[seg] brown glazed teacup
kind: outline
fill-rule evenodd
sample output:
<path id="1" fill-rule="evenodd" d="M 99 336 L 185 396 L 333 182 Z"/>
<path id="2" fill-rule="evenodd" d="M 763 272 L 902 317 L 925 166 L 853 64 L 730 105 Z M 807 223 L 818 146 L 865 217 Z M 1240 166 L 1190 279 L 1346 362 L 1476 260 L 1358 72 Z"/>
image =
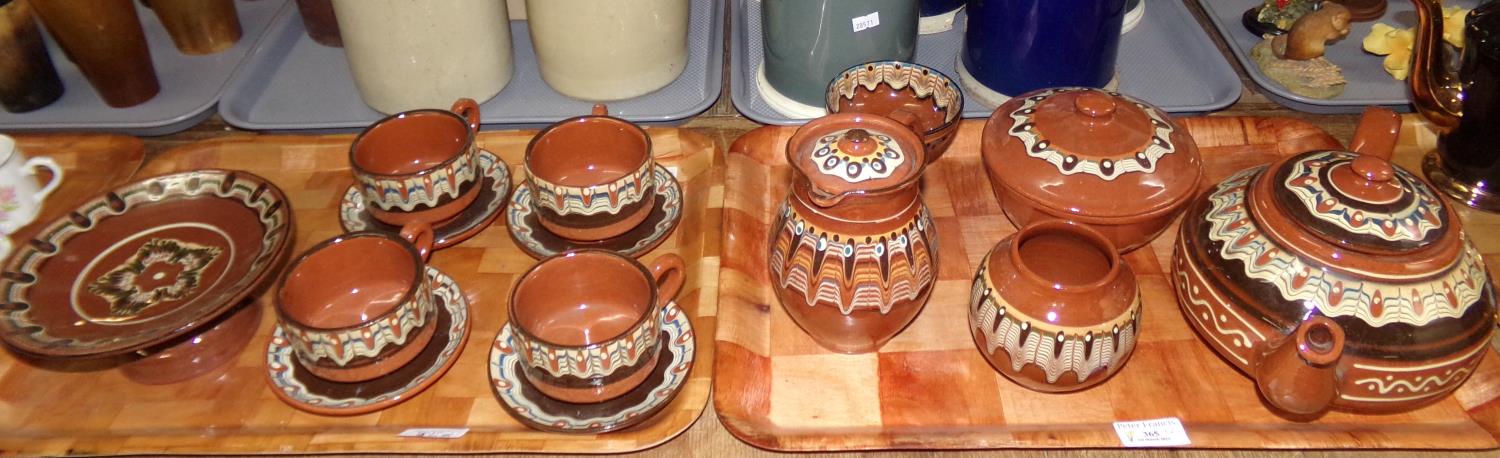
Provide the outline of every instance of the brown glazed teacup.
<path id="1" fill-rule="evenodd" d="M 334 382 L 359 382 L 381 377 L 405 365 L 422 352 L 436 331 L 437 310 L 425 272 L 425 264 L 433 243 L 433 230 L 423 222 L 404 226 L 399 237 L 377 232 L 357 232 L 342 235 L 320 243 L 293 261 L 282 278 L 275 296 L 278 325 L 290 343 L 299 362 L 314 375 Z"/>
<path id="2" fill-rule="evenodd" d="M 460 213 L 476 199 L 481 180 L 476 141 L 481 119 L 478 103 L 465 97 L 455 102 L 450 111 L 431 109 L 414 110 L 395 114 L 382 119 L 361 132 L 351 144 L 349 156 L 351 167 L 370 214 L 380 221 L 399 226 L 417 222 L 438 226 Z"/>
<path id="3" fill-rule="evenodd" d="M 640 385 L 656 366 L 661 332 L 660 315 L 663 308 L 674 299 L 684 284 L 684 261 L 676 254 L 666 254 L 657 258 L 649 270 L 634 259 L 610 251 L 593 249 L 570 251 L 545 259 L 526 272 L 511 291 L 508 321 L 523 365 L 522 373 L 542 393 L 554 399 L 571 403 L 598 403 L 621 396 Z"/>
<path id="4" fill-rule="evenodd" d="M 655 202 L 654 161 L 650 139 L 644 130 L 632 123 L 609 116 L 606 105 L 597 104 L 592 114 L 563 120 L 544 129 L 528 143 L 525 158 L 526 181 L 533 193 L 532 204 L 543 227 L 560 237 L 582 241 L 603 240 L 623 234 L 641 223 L 649 214 Z"/>

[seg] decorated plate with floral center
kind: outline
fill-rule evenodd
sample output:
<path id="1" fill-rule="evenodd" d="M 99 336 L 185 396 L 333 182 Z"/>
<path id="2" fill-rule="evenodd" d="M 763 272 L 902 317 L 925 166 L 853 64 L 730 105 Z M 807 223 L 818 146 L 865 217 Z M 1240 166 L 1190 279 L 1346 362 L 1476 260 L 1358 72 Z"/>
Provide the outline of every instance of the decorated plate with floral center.
<path id="1" fill-rule="evenodd" d="M 237 304 L 285 257 L 291 247 L 293 226 L 291 208 L 282 192 L 267 180 L 246 172 L 223 170 L 203 170 L 155 177 L 124 186 L 86 202 L 65 216 L 50 223 L 30 241 L 17 241 L 15 255 L 6 260 L 0 278 L 0 333 L 13 349 L 36 356 L 58 358 L 111 356 L 144 349 L 192 331 Z"/>

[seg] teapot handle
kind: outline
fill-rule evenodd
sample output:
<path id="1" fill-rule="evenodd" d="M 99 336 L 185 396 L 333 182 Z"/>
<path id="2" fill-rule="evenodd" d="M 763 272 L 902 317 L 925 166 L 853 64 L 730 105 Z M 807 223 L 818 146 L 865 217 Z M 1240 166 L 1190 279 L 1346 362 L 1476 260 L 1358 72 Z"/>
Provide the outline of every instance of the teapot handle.
<path id="1" fill-rule="evenodd" d="M 1370 106 L 1365 109 L 1349 146 L 1351 150 L 1362 155 L 1378 157 L 1389 162 L 1400 133 L 1402 122 L 1399 114 L 1389 109 L 1381 107 Z"/>
<path id="2" fill-rule="evenodd" d="M 1278 409 L 1297 415 L 1314 415 L 1325 411 L 1338 395 L 1339 379 L 1335 369 L 1344 349 L 1345 337 L 1342 328 L 1331 319 L 1318 315 L 1306 319 L 1290 334 L 1278 340 L 1269 340 L 1264 343 L 1259 357 L 1252 361 L 1252 368 L 1257 387 L 1264 399 Z"/>

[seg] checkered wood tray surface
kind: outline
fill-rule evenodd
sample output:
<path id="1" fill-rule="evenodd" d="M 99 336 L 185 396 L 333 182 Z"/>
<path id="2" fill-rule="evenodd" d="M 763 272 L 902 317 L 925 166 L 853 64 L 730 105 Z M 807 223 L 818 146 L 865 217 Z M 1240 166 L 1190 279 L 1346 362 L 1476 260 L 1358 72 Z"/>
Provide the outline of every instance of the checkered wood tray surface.
<path id="1" fill-rule="evenodd" d="M 629 430 L 597 436 L 542 433 L 523 426 L 506 413 L 492 393 L 486 368 L 492 340 L 506 321 L 506 297 L 515 278 L 535 261 L 517 248 L 506 233 L 504 218 L 460 245 L 434 253 L 430 264 L 456 279 L 471 305 L 471 335 L 456 364 L 436 383 L 412 399 L 387 410 L 350 417 L 327 417 L 302 412 L 282 402 L 268 389 L 264 354 L 276 318 L 264 296 L 256 305 L 263 314 L 258 334 L 231 365 L 182 383 L 154 386 L 134 384 L 112 369 L 65 372 L 36 368 L 0 352 L 0 451 L 24 454 L 287 453 L 310 452 L 496 452 L 612 453 L 643 449 L 667 441 L 687 429 L 706 408 L 713 368 L 723 175 L 722 153 L 708 137 L 678 129 L 649 129 L 658 162 L 674 173 L 684 189 L 685 207 L 682 223 L 664 244 L 641 258 L 649 260 L 662 253 L 675 252 L 688 261 L 687 282 L 677 302 L 690 316 L 698 341 L 696 363 L 682 392 L 657 417 Z M 195 143 L 166 152 L 145 164 L 135 177 L 204 168 L 242 169 L 269 179 L 285 192 L 293 204 L 297 232 L 295 253 L 342 232 L 338 220 L 339 198 L 354 180 L 348 170 L 347 149 L 353 136 L 249 136 Z M 134 163 L 117 155 L 86 156 L 64 162 L 71 177 L 108 176 L 115 181 L 75 195 L 80 201 L 123 181 L 140 161 L 139 140 L 135 144 Z M 535 131 L 482 132 L 479 145 L 507 161 L 517 181 L 525 146 Z M 460 439 L 417 439 L 396 437 L 400 431 L 416 428 L 469 428 Z M 42 139 L 33 153 L 68 149 L 70 139 Z M 49 201 L 49 211 L 72 206 Z"/>
<path id="2" fill-rule="evenodd" d="M 738 255 L 722 258 L 714 399 L 721 423 L 737 437 L 762 448 L 781 450 L 1120 447 L 1112 422 L 1177 417 L 1184 423 L 1194 448 L 1404 448 L 1467 449 L 1500 447 L 1500 359 L 1490 354 L 1469 381 L 1447 400 L 1407 414 L 1373 416 L 1332 413 L 1307 424 L 1276 417 L 1258 398 L 1252 382 L 1202 344 L 1180 313 L 1168 277 L 1175 225 L 1153 243 L 1125 256 L 1139 278 L 1144 308 L 1139 343 L 1132 358 L 1114 378 L 1093 389 L 1070 394 L 1044 394 L 1027 390 L 996 373 L 978 352 L 967 328 L 967 307 L 972 277 L 981 259 L 997 242 L 1016 231 L 996 202 L 979 156 L 982 120 L 966 121 L 953 147 L 924 173 L 923 193 L 939 231 L 939 279 L 929 302 L 915 321 L 876 354 L 838 355 L 818 347 L 785 313 L 772 291 L 766 267 L 767 233 L 792 177 L 783 152 L 794 127 L 763 127 L 740 138 L 728 152 L 724 213 L 724 251 Z M 1207 117 L 1182 120 L 1200 146 L 1207 169 L 1205 188 L 1244 168 L 1303 151 L 1341 147 L 1337 141 L 1313 125 L 1285 118 Z M 1500 216 L 1464 210 L 1459 211 L 1470 235 L 1484 253 L 1490 272 L 1500 272 Z M 1433 148 L 1434 136 L 1409 117 L 1394 161 L 1418 171 L 1421 152 Z"/>

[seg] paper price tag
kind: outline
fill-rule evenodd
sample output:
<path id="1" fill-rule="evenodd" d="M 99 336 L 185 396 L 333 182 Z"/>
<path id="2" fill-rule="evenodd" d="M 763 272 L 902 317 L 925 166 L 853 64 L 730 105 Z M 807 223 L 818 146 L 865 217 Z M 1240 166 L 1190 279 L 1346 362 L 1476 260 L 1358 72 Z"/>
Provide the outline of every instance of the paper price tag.
<path id="1" fill-rule="evenodd" d="M 858 32 L 879 26 L 880 24 L 879 11 L 852 18 L 853 32 Z"/>
<path id="2" fill-rule="evenodd" d="M 1125 422 L 1115 422 L 1113 426 L 1123 446 L 1128 447 L 1165 447 L 1190 445 L 1191 443 L 1180 420 L 1174 417 L 1157 419 Z"/>
<path id="3" fill-rule="evenodd" d="M 409 437 L 439 439 L 455 439 L 463 437 L 470 430 L 467 428 L 413 428 L 405 430 L 398 434 L 399 437 Z"/>

